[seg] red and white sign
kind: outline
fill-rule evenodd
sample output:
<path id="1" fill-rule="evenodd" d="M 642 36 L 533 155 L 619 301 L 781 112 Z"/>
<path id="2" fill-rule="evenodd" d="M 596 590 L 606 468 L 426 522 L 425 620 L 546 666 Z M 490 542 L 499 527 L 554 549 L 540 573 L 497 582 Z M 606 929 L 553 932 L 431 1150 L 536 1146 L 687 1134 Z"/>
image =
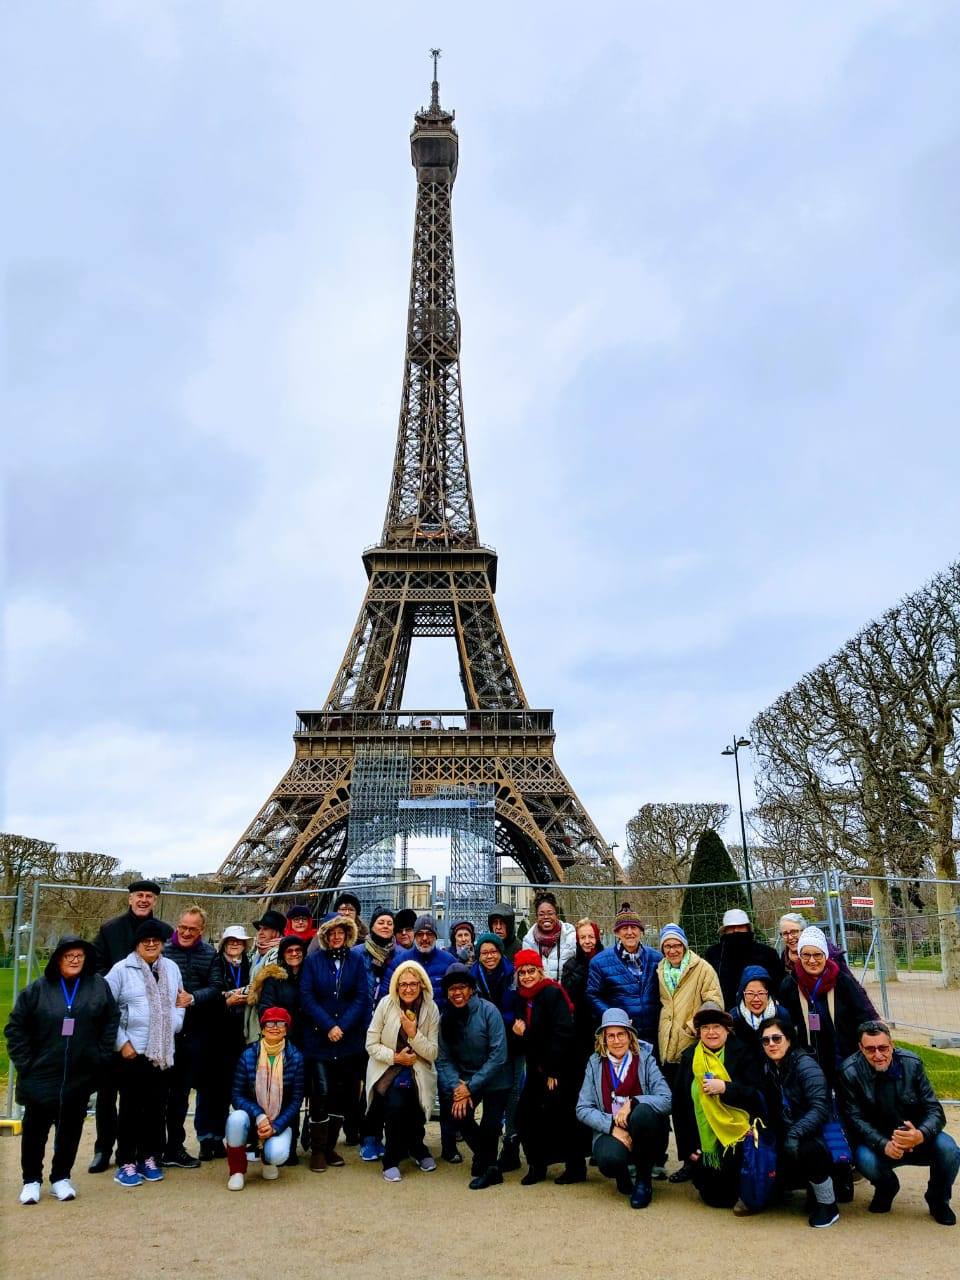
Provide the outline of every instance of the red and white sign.
<path id="1" fill-rule="evenodd" d="M 816 904 L 816 898 L 808 896 L 801 897 L 791 897 L 790 902 L 791 908 L 813 908 Z"/>
<path id="2" fill-rule="evenodd" d="M 873 908 L 875 904 L 873 896 L 851 896 L 851 907 L 856 908 Z"/>

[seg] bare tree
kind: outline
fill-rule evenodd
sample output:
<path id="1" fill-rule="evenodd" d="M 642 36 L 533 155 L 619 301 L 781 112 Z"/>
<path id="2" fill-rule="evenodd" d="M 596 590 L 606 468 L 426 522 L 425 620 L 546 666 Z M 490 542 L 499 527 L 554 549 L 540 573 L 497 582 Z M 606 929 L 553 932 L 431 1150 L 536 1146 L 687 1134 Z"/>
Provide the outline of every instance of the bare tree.
<path id="1" fill-rule="evenodd" d="M 696 802 L 692 803 L 650 803 L 643 805 L 627 825 L 627 874 L 632 884 L 686 884 L 698 840 L 705 831 L 718 829 L 728 820 L 730 805 L 716 802 Z"/>

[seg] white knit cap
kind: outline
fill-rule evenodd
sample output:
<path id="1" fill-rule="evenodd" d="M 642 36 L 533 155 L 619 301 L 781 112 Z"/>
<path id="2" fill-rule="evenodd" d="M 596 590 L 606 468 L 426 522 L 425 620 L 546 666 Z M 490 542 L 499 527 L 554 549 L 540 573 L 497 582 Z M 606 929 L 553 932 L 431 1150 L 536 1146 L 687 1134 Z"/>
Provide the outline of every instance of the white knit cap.
<path id="1" fill-rule="evenodd" d="M 825 956 L 829 956 L 828 943 L 824 933 L 818 926 L 808 926 L 801 932 L 798 942 L 798 952 L 802 953 L 805 947 L 814 948 L 822 952 Z"/>

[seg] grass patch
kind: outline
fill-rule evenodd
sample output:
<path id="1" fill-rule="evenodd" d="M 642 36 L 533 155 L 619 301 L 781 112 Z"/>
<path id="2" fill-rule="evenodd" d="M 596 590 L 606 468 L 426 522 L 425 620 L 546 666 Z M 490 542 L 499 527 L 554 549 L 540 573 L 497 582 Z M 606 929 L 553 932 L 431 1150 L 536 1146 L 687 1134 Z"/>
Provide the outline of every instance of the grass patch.
<path id="1" fill-rule="evenodd" d="M 916 1053 L 921 1058 L 934 1090 L 939 1097 L 958 1099 L 960 1095 L 960 1057 L 929 1047 L 898 1040 L 898 1046 Z"/>
<path id="2" fill-rule="evenodd" d="M 6 1024 L 13 1005 L 13 967 L 0 969 L 0 1032 Z M 5 1095 L 9 1066 L 5 1037 L 0 1034 L 0 1094 Z M 23 989 L 26 972 L 25 966 L 21 966 L 20 981 L 20 989 Z"/>

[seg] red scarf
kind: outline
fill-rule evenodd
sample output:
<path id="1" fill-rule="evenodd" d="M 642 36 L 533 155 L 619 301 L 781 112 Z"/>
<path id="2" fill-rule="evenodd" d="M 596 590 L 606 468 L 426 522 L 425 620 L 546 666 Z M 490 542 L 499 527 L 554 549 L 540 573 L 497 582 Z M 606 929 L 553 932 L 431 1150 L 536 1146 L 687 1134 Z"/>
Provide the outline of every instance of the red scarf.
<path id="1" fill-rule="evenodd" d="M 829 957 L 822 972 L 815 977 L 807 972 L 799 959 L 794 964 L 793 969 L 799 987 L 806 997 L 809 1003 L 814 997 L 815 987 L 817 996 L 826 995 L 834 989 L 840 971 L 838 962 Z"/>
<path id="2" fill-rule="evenodd" d="M 569 1009 L 571 1016 L 575 1014 L 574 1006 L 564 988 L 554 980 L 545 977 L 532 987 L 518 988 L 518 992 L 526 1004 L 526 1016 L 525 1020 L 527 1027 L 531 1025 L 533 1017 L 533 1001 L 540 992 L 549 987 L 555 987 L 559 989 Z"/>
<path id="3" fill-rule="evenodd" d="M 294 937 L 303 939 L 305 948 L 316 934 L 316 929 L 312 922 L 306 931 L 296 931 L 289 922 L 284 929 L 284 937 Z"/>
<path id="4" fill-rule="evenodd" d="M 639 1075 L 639 1057 L 638 1053 L 633 1053 L 629 1068 L 617 1087 L 617 1096 L 622 1097 L 635 1097 L 642 1096 L 643 1090 Z M 601 1083 L 603 1110 L 612 1115 L 614 1091 L 609 1058 L 601 1057 Z"/>

